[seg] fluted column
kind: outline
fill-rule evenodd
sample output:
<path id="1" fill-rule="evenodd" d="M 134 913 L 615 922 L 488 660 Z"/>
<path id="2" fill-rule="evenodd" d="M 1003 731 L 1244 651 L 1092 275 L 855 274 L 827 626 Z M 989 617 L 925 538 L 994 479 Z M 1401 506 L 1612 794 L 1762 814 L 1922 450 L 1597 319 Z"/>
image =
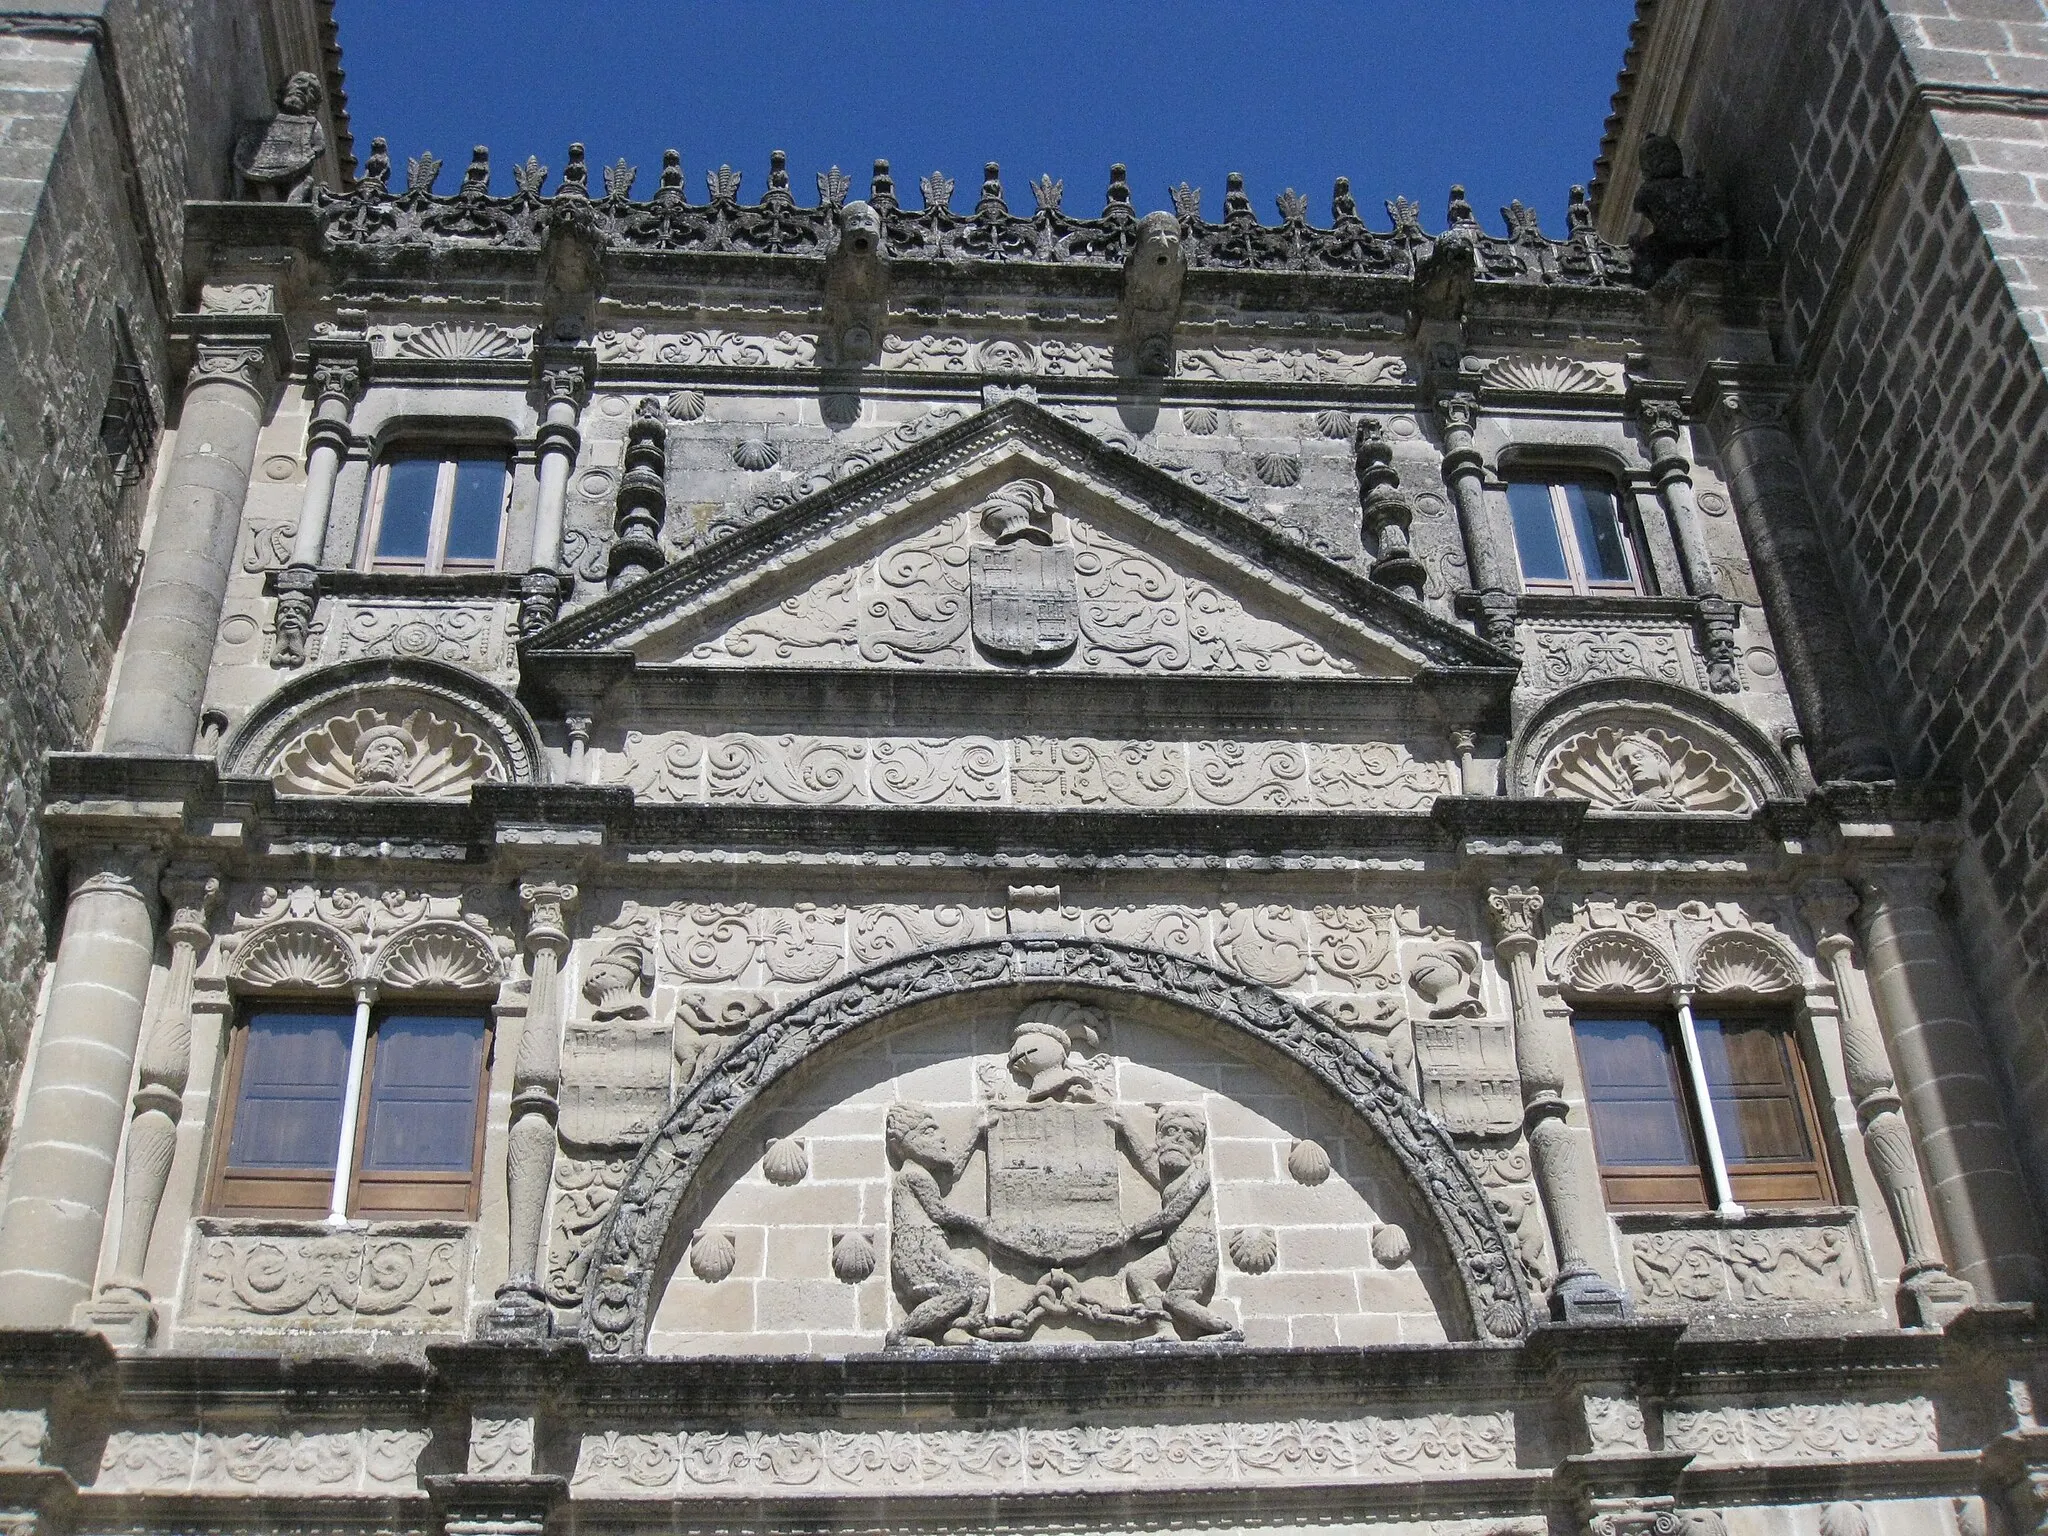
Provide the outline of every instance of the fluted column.
<path id="1" fill-rule="evenodd" d="M 1711 421 L 1766 616 L 1815 771 L 1822 780 L 1891 778 L 1893 769 L 1862 658 L 1838 592 L 1786 419 L 1787 398 L 1776 370 L 1760 380 L 1754 368 L 1717 370 L 1706 383 Z"/>
<path id="2" fill-rule="evenodd" d="M 121 847 L 77 852 L 43 1023 L 30 1066 L 30 1088 L 15 1138 L 7 1204 L 0 1212 L 0 1299 L 8 1326 L 57 1327 L 70 1323 L 75 1307 L 89 1296 L 97 1266 L 154 955 L 158 859 L 150 849 Z"/>
<path id="3" fill-rule="evenodd" d="M 567 591 L 559 567 L 568 481 L 580 448 L 579 415 L 591 385 L 592 363 L 585 354 L 558 355 L 544 362 L 540 376 L 545 402 L 535 441 L 538 458 L 536 509 L 528 573 L 522 581 L 521 632 L 530 635 L 554 621 Z"/>
<path id="4" fill-rule="evenodd" d="M 1972 1287 L 1949 1274 L 1940 1249 L 1920 1167 L 1881 1030 L 1858 983 L 1855 943 L 1849 924 L 1857 899 L 1846 886 L 1832 882 L 1806 891 L 1802 909 L 1817 938 L 1817 954 L 1835 988 L 1844 1068 L 1872 1170 L 1877 1178 L 1902 1251 L 1901 1304 L 1907 1324 L 1938 1323 L 1975 1299 Z"/>
<path id="5" fill-rule="evenodd" d="M 1956 1274 L 1993 1300 L 2037 1298 L 2045 1275 L 2039 1232 L 2011 1137 L 1993 1059 L 1935 901 L 1941 876 L 1924 865 L 1868 866 L 1857 881 L 1864 902 L 1859 910 L 1871 991 L 1900 1086 L 1903 1108 L 1931 1183 L 1928 1194 Z"/>
<path id="6" fill-rule="evenodd" d="M 1525 1125 L 1534 1177 L 1548 1218 L 1559 1271 L 1551 1295 L 1553 1312 L 1567 1322 L 1619 1320 L 1630 1316 L 1631 1304 L 1610 1275 L 1612 1249 L 1589 1130 L 1569 1123 L 1569 1105 L 1563 1094 L 1572 1044 L 1567 1025 L 1544 1008 L 1536 980 L 1537 926 L 1544 899 L 1535 889 L 1513 886 L 1490 890 L 1487 903 L 1497 953 L 1507 965 L 1514 1019 L 1517 1063 L 1525 1105 Z"/>
<path id="7" fill-rule="evenodd" d="M 318 599 L 318 579 L 340 467 L 354 440 L 350 427 L 351 411 L 363 388 L 365 370 L 361 357 L 332 355 L 315 361 L 308 384 L 317 401 L 307 437 L 307 482 L 289 564 L 276 575 L 276 663 L 287 668 L 304 665 L 306 643 Z"/>
<path id="8" fill-rule="evenodd" d="M 539 879 L 523 883 L 520 894 L 526 910 L 530 978 L 528 1004 L 515 1063 L 507 1159 L 508 1227 L 507 1276 L 480 1328 L 484 1336 L 509 1340 L 544 1340 L 551 1330 L 551 1313 L 538 1272 L 540 1246 L 556 1148 L 562 1025 L 560 965 L 569 943 L 569 925 L 578 893 L 576 885 Z"/>
<path id="9" fill-rule="evenodd" d="M 265 339 L 201 335 L 180 411 L 175 450 L 166 469 L 152 536 L 135 597 L 108 719 L 104 749 L 113 753 L 185 755 L 192 751 L 258 438 L 269 401 L 269 348 Z"/>
<path id="10" fill-rule="evenodd" d="M 1515 638 L 1516 598 L 1519 591 L 1518 574 L 1496 535 L 1485 503 L 1484 462 L 1473 441 L 1478 409 L 1476 397 L 1466 392 L 1440 395 L 1435 403 L 1444 443 L 1442 470 L 1454 501 L 1481 612 L 1481 632 L 1487 640 L 1512 649 Z"/>
<path id="11" fill-rule="evenodd" d="M 1711 689 L 1716 692 L 1740 691 L 1735 640 L 1738 606 L 1724 596 L 1706 543 L 1691 476 L 1691 464 L 1680 443 L 1686 415 L 1677 400 L 1638 391 L 1637 415 L 1647 443 L 1659 498 L 1673 531 L 1687 590 L 1698 604 L 1700 637 Z"/>

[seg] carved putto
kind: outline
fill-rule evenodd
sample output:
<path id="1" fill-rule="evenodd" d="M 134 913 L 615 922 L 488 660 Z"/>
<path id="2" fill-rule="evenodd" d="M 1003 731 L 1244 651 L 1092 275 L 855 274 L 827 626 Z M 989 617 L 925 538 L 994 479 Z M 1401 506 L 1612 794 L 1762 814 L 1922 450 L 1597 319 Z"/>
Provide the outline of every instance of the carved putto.
<path id="1" fill-rule="evenodd" d="M 317 76 L 306 70 L 292 75 L 279 90 L 277 114 L 266 123 L 252 123 L 243 129 L 236 142 L 233 161 L 244 195 L 261 200 L 310 201 L 314 184 L 313 170 L 327 147 L 318 112 L 324 96 Z"/>
<path id="2" fill-rule="evenodd" d="M 1550 751 L 1538 775 L 1539 793 L 1583 797 L 1602 810 L 1629 812 L 1744 812 L 1755 803 L 1744 783 L 1710 751 L 1684 736 L 1662 729 L 1603 726 L 1569 737 Z"/>
<path id="3" fill-rule="evenodd" d="M 490 745 L 460 725 L 422 706 L 401 717 L 375 708 L 361 708 L 308 729 L 276 755 L 269 774 L 281 791 L 300 794 L 458 798 L 468 794 L 477 783 L 503 781 L 505 769 Z"/>

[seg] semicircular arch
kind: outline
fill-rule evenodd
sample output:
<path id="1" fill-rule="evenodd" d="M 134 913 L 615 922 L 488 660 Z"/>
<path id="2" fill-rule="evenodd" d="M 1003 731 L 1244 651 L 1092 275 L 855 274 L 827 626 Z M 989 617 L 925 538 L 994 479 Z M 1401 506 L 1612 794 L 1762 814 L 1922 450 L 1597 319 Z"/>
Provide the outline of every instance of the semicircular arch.
<path id="1" fill-rule="evenodd" d="M 1533 1324 L 1526 1278 L 1487 1191 L 1444 1127 L 1389 1069 L 1333 1022 L 1269 987 L 1198 960 L 1143 948 L 1088 940 L 988 941 L 915 953 L 870 968 L 762 1017 L 682 1097 L 638 1151 L 593 1247 L 582 1322 L 583 1336 L 601 1356 L 636 1355 L 644 1350 L 656 1283 L 675 1217 L 724 1133 L 765 1091 L 825 1046 L 905 1010 L 949 998 L 1011 991 L 1019 998 L 1074 993 L 1109 1002 L 1138 995 L 1180 1005 L 1277 1051 L 1320 1083 L 1366 1123 L 1395 1162 L 1455 1263 L 1466 1323 L 1476 1339 L 1513 1340 Z"/>

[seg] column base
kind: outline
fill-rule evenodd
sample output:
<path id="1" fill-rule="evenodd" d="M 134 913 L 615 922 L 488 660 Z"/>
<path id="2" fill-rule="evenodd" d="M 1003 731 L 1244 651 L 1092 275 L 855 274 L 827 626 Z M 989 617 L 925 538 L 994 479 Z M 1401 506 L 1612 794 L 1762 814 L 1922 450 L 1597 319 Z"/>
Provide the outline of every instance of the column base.
<path id="1" fill-rule="evenodd" d="M 553 1311 L 545 1299 L 524 1288 L 508 1286 L 500 1290 L 476 1326 L 475 1336 L 479 1342 L 527 1345 L 544 1345 L 553 1337 Z"/>
<path id="2" fill-rule="evenodd" d="M 1964 1311 L 1976 1304 L 1975 1286 L 1940 1269 L 1928 1269 L 1901 1279 L 1897 1297 L 1901 1325 L 1907 1327 L 1944 1328 Z"/>
<path id="3" fill-rule="evenodd" d="M 1551 1290 L 1550 1307 L 1553 1319 L 1567 1323 L 1616 1323 L 1630 1321 L 1633 1316 L 1633 1305 L 1628 1297 L 1590 1268 L 1562 1271 Z"/>
<path id="4" fill-rule="evenodd" d="M 156 1309 L 145 1292 L 111 1288 L 95 1298 L 78 1304 L 73 1313 L 73 1326 L 100 1335 L 117 1351 L 137 1351 L 148 1347 L 157 1327 Z"/>

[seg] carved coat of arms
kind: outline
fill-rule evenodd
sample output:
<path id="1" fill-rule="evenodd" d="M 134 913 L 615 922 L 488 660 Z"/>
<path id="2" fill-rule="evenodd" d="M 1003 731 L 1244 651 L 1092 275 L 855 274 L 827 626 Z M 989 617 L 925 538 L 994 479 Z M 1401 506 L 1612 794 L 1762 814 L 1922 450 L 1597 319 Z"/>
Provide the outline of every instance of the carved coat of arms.
<path id="1" fill-rule="evenodd" d="M 1052 541 L 1052 491 L 1042 482 L 1018 479 L 1000 488 L 979 506 L 982 524 L 996 539 L 992 546 L 975 546 L 970 553 L 971 620 L 975 639 L 985 652 L 1000 659 L 1028 663 L 1059 659 L 1072 649 L 1079 638 L 1079 615 L 1073 548 Z"/>
<path id="2" fill-rule="evenodd" d="M 1092 1336 L 1239 1337 L 1231 1321 L 1207 1307 L 1218 1277 L 1218 1247 L 1202 1111 L 1190 1105 L 1154 1106 L 1151 1112 L 1113 1102 L 1105 1058 L 1083 1058 L 1075 1046 L 1096 1043 L 1091 1009 L 1056 1000 L 1028 1007 L 1018 1021 L 1007 1062 L 984 1075 L 992 1096 L 963 1142 L 948 1138 L 927 1106 L 899 1102 L 887 1116 L 887 1141 L 895 1172 L 891 1202 L 891 1275 L 906 1318 L 891 1334 L 892 1344 L 914 1339 L 936 1344 L 1020 1341 L 1053 1322 Z M 986 1216 L 962 1177 L 979 1154 L 985 1162 Z M 963 1263 L 951 1238 L 968 1237 L 980 1246 L 986 1265 Z M 1132 1192 L 1148 1185 L 1158 1197 L 1131 1207 Z"/>

